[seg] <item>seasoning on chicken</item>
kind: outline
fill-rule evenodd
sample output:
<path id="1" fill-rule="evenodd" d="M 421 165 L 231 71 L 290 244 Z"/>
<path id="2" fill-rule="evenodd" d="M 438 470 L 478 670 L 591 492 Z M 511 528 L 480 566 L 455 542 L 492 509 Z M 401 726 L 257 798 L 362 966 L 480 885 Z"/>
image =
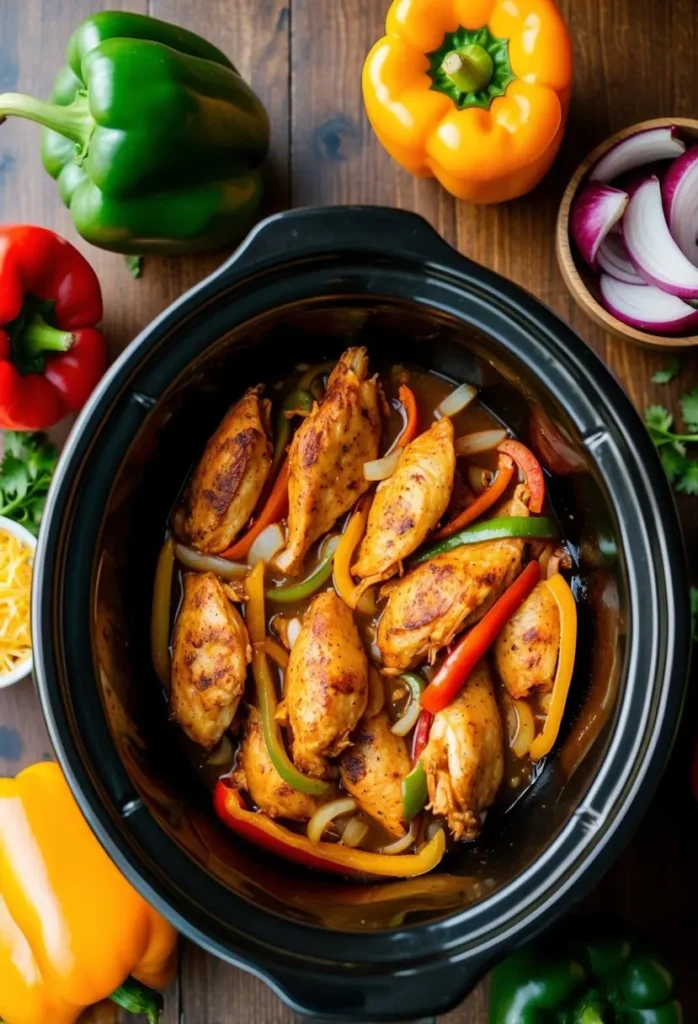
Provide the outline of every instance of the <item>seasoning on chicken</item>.
<path id="1" fill-rule="evenodd" d="M 454 839 L 475 839 L 481 830 L 484 811 L 492 804 L 503 779 L 504 769 L 502 724 L 487 663 L 484 659 L 478 663 L 455 700 L 436 715 L 432 724 L 428 742 L 421 756 L 422 764 L 426 773 L 430 807 L 434 814 L 445 817 Z"/>
<path id="2" fill-rule="evenodd" d="M 272 448 L 268 438 L 269 429 L 270 401 L 261 398 L 262 385 L 249 390 L 228 412 L 208 443 L 187 490 L 182 508 L 175 516 L 175 530 L 180 537 L 204 553 L 219 553 L 226 550 L 251 517 L 270 471 L 272 460 Z"/>
<path id="3" fill-rule="evenodd" d="M 388 716 L 384 711 L 368 720 L 363 718 L 355 738 L 355 743 L 342 757 L 340 764 L 341 776 L 344 787 L 358 802 L 362 810 L 376 820 L 389 832 L 397 838 L 403 837 L 407 830 L 403 819 L 402 780 L 411 771 L 411 762 L 405 739 L 392 733 Z"/>
<path id="4" fill-rule="evenodd" d="M 508 622 L 495 642 L 494 655 L 496 669 L 509 694 L 516 699 L 526 697 L 533 688 L 550 689 L 553 685 L 560 641 L 560 622 L 557 604 L 546 583 L 542 582 L 537 585 Z"/>
<path id="5" fill-rule="evenodd" d="M 397 675 L 426 657 L 431 663 L 440 649 L 449 644 L 461 629 L 478 621 L 516 577 L 521 569 L 524 541 L 517 537 L 454 548 L 421 564 L 399 581 L 390 592 L 387 604 L 377 630 L 377 642 L 386 675 Z M 516 496 L 499 509 L 500 516 L 528 516 L 528 509 L 521 499 Z"/>
<path id="6" fill-rule="evenodd" d="M 449 504 L 455 471 L 454 430 L 450 419 L 444 417 L 406 446 L 392 475 L 378 486 L 369 514 L 366 533 L 359 550 L 359 557 L 351 572 L 366 579 L 371 585 L 389 577 L 400 569 L 400 563 L 415 551 L 440 520 Z"/>
<path id="7" fill-rule="evenodd" d="M 215 746 L 232 723 L 244 690 L 247 664 L 251 661 L 252 652 L 246 627 L 238 611 L 228 599 L 218 578 L 211 572 L 201 574 L 189 573 L 184 576 L 184 597 L 175 627 L 172 664 L 170 704 L 171 715 L 194 742 L 209 749 Z"/>
<path id="8" fill-rule="evenodd" d="M 255 805 L 271 817 L 306 822 L 332 794 L 325 795 L 321 798 L 300 792 L 289 785 L 278 773 L 269 756 L 264 738 L 261 716 L 257 708 L 249 707 L 244 739 L 239 753 L 238 766 L 232 776 L 235 787 L 246 791 Z"/>
<path id="9" fill-rule="evenodd" d="M 323 777 L 327 770 L 326 758 L 337 757 L 349 744 L 349 737 L 366 708 L 368 696 L 368 661 L 351 611 L 332 589 L 322 593 L 314 598 L 304 618 L 301 631 L 291 650 L 284 683 L 284 698 L 277 710 L 277 720 L 289 727 L 292 735 L 292 759 L 301 770 L 315 777 Z"/>
<path id="10" fill-rule="evenodd" d="M 287 548 L 276 559 L 277 566 L 288 575 L 297 575 L 311 543 L 331 528 L 337 519 L 351 508 L 369 486 L 363 475 L 363 464 L 377 457 L 381 427 L 380 410 L 380 386 L 376 378 L 367 379 L 368 359 L 365 348 L 350 348 L 342 356 L 330 376 L 325 396 L 297 430 L 289 450 L 289 507 Z"/>

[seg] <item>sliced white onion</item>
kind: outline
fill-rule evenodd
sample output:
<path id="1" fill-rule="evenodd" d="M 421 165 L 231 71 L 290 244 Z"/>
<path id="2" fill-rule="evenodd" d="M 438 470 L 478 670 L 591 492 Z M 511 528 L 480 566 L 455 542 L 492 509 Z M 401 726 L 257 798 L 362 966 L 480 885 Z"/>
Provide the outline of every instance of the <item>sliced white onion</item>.
<path id="1" fill-rule="evenodd" d="M 453 416 L 465 409 L 477 396 L 477 389 L 470 384 L 464 383 L 451 392 L 439 405 L 436 410 L 436 415 L 446 417 Z"/>
<path id="2" fill-rule="evenodd" d="M 509 699 L 507 703 L 507 721 L 509 737 L 509 746 L 516 757 L 521 758 L 527 754 L 535 736 L 535 722 L 532 710 L 526 701 Z"/>
<path id="3" fill-rule="evenodd" d="M 294 618 L 289 623 L 287 629 L 287 639 L 291 649 L 293 648 L 299 636 L 302 629 L 302 624 L 300 618 Z"/>
<path id="4" fill-rule="evenodd" d="M 256 537 L 249 551 L 247 559 L 249 565 L 253 566 L 262 561 L 268 564 L 285 544 L 284 533 L 279 522 L 268 526 Z"/>
<path id="5" fill-rule="evenodd" d="M 359 817 L 354 815 L 347 823 L 342 833 L 341 839 L 341 843 L 347 847 L 356 848 L 364 841 L 369 830 L 369 825 Z"/>
<path id="6" fill-rule="evenodd" d="M 603 273 L 600 279 L 600 288 L 603 305 L 613 315 L 624 323 L 641 330 L 667 335 L 678 335 L 688 333 L 698 327 L 698 312 L 677 297 L 666 293 L 648 285 L 632 285 L 618 281 Z"/>
<path id="7" fill-rule="evenodd" d="M 393 855 L 401 853 L 408 849 L 413 843 L 415 839 L 415 822 L 410 822 L 410 827 L 405 836 L 378 851 L 382 854 Z"/>
<path id="8" fill-rule="evenodd" d="M 193 549 L 175 542 L 174 552 L 178 561 L 187 568 L 196 572 L 212 572 L 224 580 L 235 581 L 246 577 L 249 570 L 248 565 L 231 561 L 214 555 L 205 555 Z"/>
<path id="9" fill-rule="evenodd" d="M 694 265 L 698 266 L 698 146 L 692 146 L 672 164 L 662 182 L 662 197 L 670 232 L 683 253 Z"/>
<path id="10" fill-rule="evenodd" d="M 415 727 L 421 711 L 420 703 L 411 699 L 404 713 L 394 724 L 391 728 L 391 732 L 396 735 L 404 737 Z"/>
<path id="11" fill-rule="evenodd" d="M 384 480 L 392 476 L 396 469 L 402 452 L 402 448 L 396 448 L 385 456 L 379 459 L 365 462 L 363 466 L 363 474 L 365 479 L 372 482 Z"/>
<path id="12" fill-rule="evenodd" d="M 307 827 L 307 835 L 311 842 L 316 843 L 320 841 L 324 832 L 335 818 L 352 812 L 357 809 L 357 801 L 351 797 L 344 797 L 329 802 L 318 809 L 309 820 Z"/>
<path id="13" fill-rule="evenodd" d="M 623 221 L 623 237 L 631 261 L 642 278 L 648 283 L 670 294 L 686 299 L 698 299 L 698 270 L 683 253 L 672 237 L 664 214 L 660 184 L 657 176 L 651 176 L 642 183 L 630 198 Z"/>
<path id="14" fill-rule="evenodd" d="M 645 283 L 635 269 L 629 257 L 621 234 L 609 234 L 600 247 L 597 254 L 597 263 L 601 269 L 615 279 L 629 284 L 640 285 Z"/>
<path id="15" fill-rule="evenodd" d="M 491 485 L 494 475 L 492 471 L 475 465 L 468 465 L 468 482 L 470 487 L 476 495 L 479 495 Z"/>
<path id="16" fill-rule="evenodd" d="M 368 719 L 374 717 L 382 711 L 385 701 L 385 688 L 382 677 L 378 671 L 373 665 L 369 665 L 369 672 L 368 699 L 365 714 Z"/>
<path id="17" fill-rule="evenodd" d="M 500 429 L 493 429 L 473 433 L 456 438 L 454 444 L 456 455 L 461 456 L 468 456 L 488 451 L 497 447 L 500 443 L 506 439 L 508 435 L 506 430 Z"/>
<path id="18" fill-rule="evenodd" d="M 685 151 L 686 147 L 677 134 L 677 129 L 673 126 L 668 126 L 641 130 L 617 143 L 598 160 L 590 175 L 591 181 L 609 182 L 628 171 L 653 161 L 678 157 Z"/>
<path id="19" fill-rule="evenodd" d="M 570 216 L 570 233 L 582 257 L 592 268 L 596 268 L 596 259 L 599 248 L 615 224 L 620 220 L 628 203 L 628 193 L 602 183 L 591 181 L 581 190 L 575 199 Z"/>

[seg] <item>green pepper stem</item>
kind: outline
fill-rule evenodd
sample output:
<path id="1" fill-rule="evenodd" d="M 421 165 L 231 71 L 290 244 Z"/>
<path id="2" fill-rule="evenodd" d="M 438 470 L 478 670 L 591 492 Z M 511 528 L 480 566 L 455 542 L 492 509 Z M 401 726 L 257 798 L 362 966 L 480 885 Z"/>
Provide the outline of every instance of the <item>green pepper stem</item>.
<path id="1" fill-rule="evenodd" d="M 491 81 L 494 71 L 494 64 L 492 58 L 485 48 L 475 43 L 450 51 L 444 58 L 440 68 L 455 87 L 462 92 L 467 93 L 479 92 L 487 87 Z"/>
<path id="2" fill-rule="evenodd" d="M 74 333 L 62 331 L 48 324 L 40 314 L 36 314 L 21 334 L 21 344 L 25 355 L 36 356 L 48 352 L 67 352 L 74 344 L 76 339 Z"/>
<path id="3" fill-rule="evenodd" d="M 133 1014 L 140 1014 L 145 1015 L 149 1024 L 158 1024 L 163 1010 L 163 999 L 160 993 L 144 985 L 132 978 L 128 978 L 124 984 L 115 990 L 110 997 L 115 1004 Z"/>
<path id="4" fill-rule="evenodd" d="M 579 1019 L 581 1024 L 605 1024 L 604 1019 L 596 1008 L 592 1006 L 588 1006 L 583 1011 Z"/>
<path id="5" fill-rule="evenodd" d="M 89 140 L 90 134 L 94 126 L 94 121 L 89 111 L 87 96 L 79 95 L 68 107 L 46 102 L 25 94 L 15 93 L 5 93 L 0 95 L 0 124 L 9 116 L 17 116 L 33 121 L 53 130 L 84 148 Z"/>

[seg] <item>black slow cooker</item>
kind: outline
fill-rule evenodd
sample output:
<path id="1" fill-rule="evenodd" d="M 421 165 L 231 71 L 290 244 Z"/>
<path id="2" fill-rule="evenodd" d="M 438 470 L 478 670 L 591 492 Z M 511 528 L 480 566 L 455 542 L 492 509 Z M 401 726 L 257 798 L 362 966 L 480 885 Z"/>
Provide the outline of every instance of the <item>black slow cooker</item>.
<path id="1" fill-rule="evenodd" d="M 453 251 L 417 215 L 380 208 L 348 207 L 287 212 L 261 223 L 226 264 L 159 316 L 118 359 L 85 407 L 63 453 L 47 505 L 35 566 L 33 629 L 39 690 L 53 743 L 80 805 L 99 838 L 127 878 L 187 936 L 212 953 L 260 976 L 296 1011 L 339 1021 L 406 1021 L 442 1013 L 457 1003 L 492 963 L 549 924 L 599 878 L 639 820 L 658 782 L 677 727 L 689 657 L 686 561 L 671 493 L 653 446 L 630 402 L 597 357 L 561 322 L 530 295 Z M 532 788 L 505 814 L 491 814 L 481 839 L 452 853 L 435 876 L 379 885 L 332 882 L 249 847 L 215 820 L 208 791 L 170 726 L 149 656 L 149 606 L 155 563 L 169 509 L 193 459 L 231 401 L 253 382 L 279 379 L 297 363 L 327 359 L 353 343 L 367 344 L 372 354 L 477 383 L 485 406 L 532 445 L 550 469 L 552 504 L 579 562 L 575 581 L 583 623 L 573 693 L 559 744 Z"/>

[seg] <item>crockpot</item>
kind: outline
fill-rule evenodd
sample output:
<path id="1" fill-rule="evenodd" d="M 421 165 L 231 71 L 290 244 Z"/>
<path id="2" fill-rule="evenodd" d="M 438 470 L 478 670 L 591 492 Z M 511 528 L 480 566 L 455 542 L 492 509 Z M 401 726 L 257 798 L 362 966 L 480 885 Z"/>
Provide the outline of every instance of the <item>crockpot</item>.
<path id="1" fill-rule="evenodd" d="M 62 455 L 46 508 L 35 565 L 33 628 L 38 686 L 53 743 L 82 810 L 107 851 L 127 877 L 183 934 L 210 952 L 265 979 L 295 1011 L 334 1021 L 404 1021 L 428 1017 L 451 1009 L 498 958 L 551 923 L 600 877 L 638 822 L 659 780 L 679 720 L 689 655 L 686 561 L 672 495 L 652 444 L 628 398 L 592 351 L 543 305 L 522 290 L 456 253 L 416 215 L 382 208 L 345 207 L 287 212 L 260 223 L 229 261 L 150 324 L 113 365 L 81 414 Z M 491 812 L 479 842 L 459 845 L 433 876 L 398 883 L 336 883 L 249 847 L 215 820 L 208 791 L 170 723 L 149 655 L 149 605 L 155 565 L 170 510 L 189 468 L 228 405 L 250 384 L 281 379 L 296 363 L 327 359 L 354 343 L 367 344 L 372 358 L 422 366 L 456 381 L 473 381 L 490 411 L 531 444 L 552 474 L 548 484 L 555 512 L 577 560 L 574 584 L 580 605 L 581 630 L 573 692 L 557 749 L 542 767 L 536 781 L 506 813 Z"/>

